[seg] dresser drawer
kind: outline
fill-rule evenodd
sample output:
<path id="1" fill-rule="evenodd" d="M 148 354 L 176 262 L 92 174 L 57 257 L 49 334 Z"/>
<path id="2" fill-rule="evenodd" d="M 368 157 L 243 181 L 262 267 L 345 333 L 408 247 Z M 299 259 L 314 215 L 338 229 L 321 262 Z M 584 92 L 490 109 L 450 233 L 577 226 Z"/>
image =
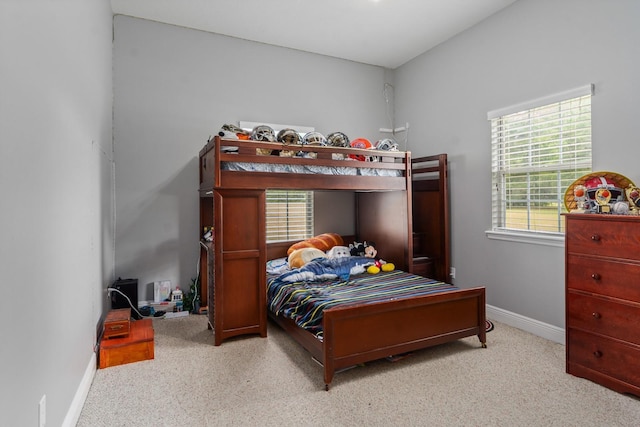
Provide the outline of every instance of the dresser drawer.
<path id="1" fill-rule="evenodd" d="M 591 296 L 573 292 L 567 292 L 567 328 L 577 328 L 608 336 L 640 345 L 640 328 L 637 327 L 637 323 L 640 318 L 640 304 L 624 304 L 608 299 Z"/>
<path id="2" fill-rule="evenodd" d="M 640 303 L 640 264 L 603 260 L 599 258 L 594 258 L 575 255 L 567 255 L 566 262 L 567 273 L 566 278 L 566 285 L 568 289 L 574 289 L 628 300 Z"/>
<path id="3" fill-rule="evenodd" d="M 577 330 L 569 329 L 567 345 L 567 354 L 568 360 L 567 369 L 568 373 L 586 377 L 591 377 L 583 373 L 591 371 L 592 376 L 599 377 L 603 374 L 635 386 L 640 386 L 640 347 Z M 590 371 L 573 367 L 578 364 Z"/>
<path id="4" fill-rule="evenodd" d="M 567 253 L 573 253 L 593 255 L 640 260 L 640 221 L 629 218 L 617 219 L 616 216 L 591 214 L 568 214 L 566 225 L 566 247 Z M 595 221 L 572 219 L 572 215 L 597 216 L 608 216 Z"/>

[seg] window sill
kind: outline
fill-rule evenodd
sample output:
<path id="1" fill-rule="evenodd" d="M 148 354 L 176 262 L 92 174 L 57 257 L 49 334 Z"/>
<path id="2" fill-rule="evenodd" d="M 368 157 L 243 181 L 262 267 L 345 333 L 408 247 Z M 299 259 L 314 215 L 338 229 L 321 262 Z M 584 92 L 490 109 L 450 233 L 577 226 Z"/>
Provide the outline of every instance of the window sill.
<path id="1" fill-rule="evenodd" d="M 564 235 L 547 234 L 539 233 L 530 233 L 513 231 L 497 230 L 487 230 L 485 233 L 489 239 L 515 242 L 558 247 L 564 247 L 564 243 L 565 239 Z"/>

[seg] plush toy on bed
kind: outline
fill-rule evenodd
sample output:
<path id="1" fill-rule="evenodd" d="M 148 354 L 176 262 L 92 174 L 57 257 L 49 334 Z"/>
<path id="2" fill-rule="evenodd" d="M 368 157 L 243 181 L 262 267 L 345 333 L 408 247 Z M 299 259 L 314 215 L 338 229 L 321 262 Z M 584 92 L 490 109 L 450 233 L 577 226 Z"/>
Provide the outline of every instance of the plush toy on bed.
<path id="1" fill-rule="evenodd" d="M 349 247 L 351 256 L 364 256 L 364 243 L 354 242 L 351 244 L 349 244 Z"/>
<path id="2" fill-rule="evenodd" d="M 292 268 L 299 268 L 316 258 L 327 258 L 328 256 L 325 252 L 330 250 L 334 247 L 343 245 L 343 240 L 340 235 L 333 233 L 324 233 L 296 243 L 290 246 L 287 252 L 289 266 Z"/>
<path id="3" fill-rule="evenodd" d="M 354 242 L 353 244 L 350 244 L 351 252 L 352 256 L 363 256 L 375 259 L 375 265 L 372 265 L 367 268 L 367 272 L 371 274 L 376 274 L 382 271 L 387 272 L 395 270 L 395 266 L 393 263 L 389 263 L 377 257 L 377 250 L 374 242 L 368 242 L 366 241 L 363 243 Z"/>
<path id="4" fill-rule="evenodd" d="M 334 247 L 327 251 L 326 254 L 328 258 L 333 258 L 350 257 L 351 255 L 350 250 L 348 247 L 344 246 L 334 246 Z"/>
<path id="5" fill-rule="evenodd" d="M 376 258 L 377 255 L 377 251 L 375 247 L 375 243 L 371 242 L 366 242 L 365 240 L 364 245 L 364 256 L 370 258 Z"/>
<path id="6" fill-rule="evenodd" d="M 363 243 L 355 242 L 349 245 L 349 248 L 351 256 L 363 256 L 371 258 L 375 258 L 377 254 L 377 250 L 375 248 L 375 242 L 370 242 L 364 241 Z"/>
<path id="7" fill-rule="evenodd" d="M 380 259 L 375 261 L 375 265 L 370 266 L 367 268 L 367 272 L 371 274 L 376 274 L 380 272 L 381 271 L 385 272 L 389 272 L 395 270 L 395 266 L 393 263 L 389 263 L 383 260 Z"/>
<path id="8" fill-rule="evenodd" d="M 325 252 L 329 250 L 335 246 L 340 246 L 344 244 L 343 240 L 341 236 L 335 233 L 324 233 L 313 237 L 296 243 L 290 246 L 287 252 L 287 255 L 290 255 L 294 250 L 304 248 L 315 248 Z"/>
<path id="9" fill-rule="evenodd" d="M 288 257 L 288 262 L 290 269 L 300 268 L 308 263 L 313 260 L 319 258 L 327 258 L 327 254 L 320 250 L 316 248 L 301 248 L 293 251 Z"/>

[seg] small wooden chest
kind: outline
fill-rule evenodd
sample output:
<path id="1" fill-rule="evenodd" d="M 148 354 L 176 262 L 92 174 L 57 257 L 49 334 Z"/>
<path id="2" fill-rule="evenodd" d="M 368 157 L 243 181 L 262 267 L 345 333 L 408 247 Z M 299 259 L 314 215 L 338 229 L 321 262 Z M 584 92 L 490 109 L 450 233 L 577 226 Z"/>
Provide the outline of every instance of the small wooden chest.
<path id="1" fill-rule="evenodd" d="M 107 315 L 104 322 L 103 339 L 107 339 L 117 337 L 127 336 L 130 331 L 131 308 L 123 308 L 121 309 L 115 309 L 110 311 Z"/>
<path id="2" fill-rule="evenodd" d="M 141 319 L 131 323 L 131 328 L 128 336 L 119 338 L 105 339 L 101 340 L 99 355 L 99 368 L 103 368 L 146 360 L 154 359 L 154 333 L 152 319 Z"/>

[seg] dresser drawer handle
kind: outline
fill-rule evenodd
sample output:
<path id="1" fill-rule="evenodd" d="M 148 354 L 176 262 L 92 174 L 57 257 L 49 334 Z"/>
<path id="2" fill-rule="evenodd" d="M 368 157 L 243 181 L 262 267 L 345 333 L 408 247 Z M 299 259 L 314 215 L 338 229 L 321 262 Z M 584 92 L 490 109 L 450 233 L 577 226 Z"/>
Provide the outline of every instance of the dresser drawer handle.
<path id="1" fill-rule="evenodd" d="M 600 241 L 601 238 L 600 235 L 595 234 L 591 236 L 591 240 L 594 241 Z"/>
<path id="2" fill-rule="evenodd" d="M 592 315 L 595 319 L 599 319 L 601 318 L 601 314 L 597 312 L 593 312 Z"/>
<path id="3" fill-rule="evenodd" d="M 593 355 L 597 358 L 601 358 L 603 354 L 602 353 L 601 351 L 597 350 L 593 352 Z"/>
<path id="4" fill-rule="evenodd" d="M 601 275 L 597 273 L 593 273 L 591 276 L 592 279 L 596 281 L 602 280 L 601 279 Z"/>

